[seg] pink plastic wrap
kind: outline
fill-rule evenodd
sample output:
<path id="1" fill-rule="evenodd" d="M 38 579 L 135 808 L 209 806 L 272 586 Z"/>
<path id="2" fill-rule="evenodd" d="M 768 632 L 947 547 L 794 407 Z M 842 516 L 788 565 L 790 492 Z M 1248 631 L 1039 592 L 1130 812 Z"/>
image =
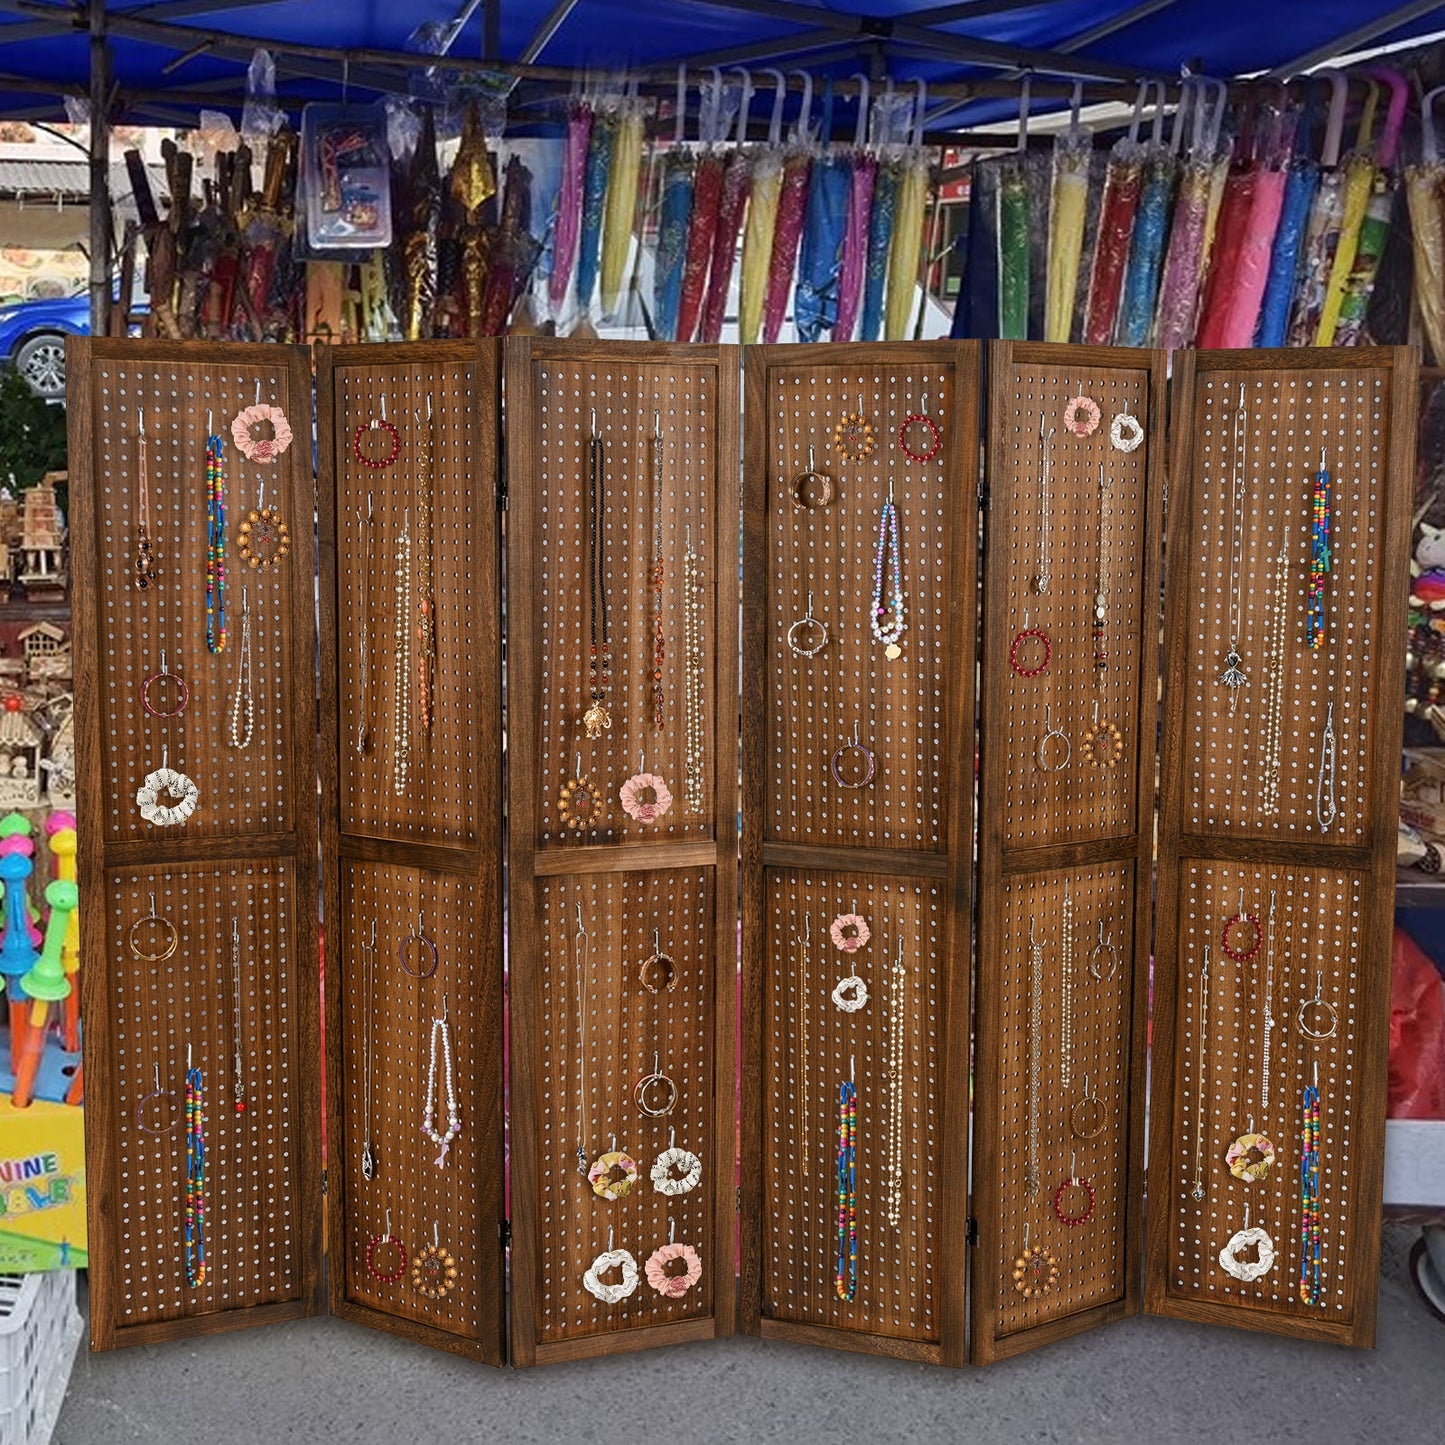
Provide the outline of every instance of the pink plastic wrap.
<path id="1" fill-rule="evenodd" d="M 1233 283 L 1229 288 L 1229 301 L 1224 320 L 1221 347 L 1236 349 L 1252 346 L 1269 273 L 1271 259 L 1285 194 L 1287 171 L 1281 168 L 1262 171 L 1259 175 L 1245 233 L 1238 251 Z"/>
<path id="2" fill-rule="evenodd" d="M 569 112 L 553 247 L 552 269 L 548 289 L 549 302 L 554 316 L 560 312 L 566 298 L 577 256 L 585 169 L 594 114 L 589 107 L 578 105 Z"/>
<path id="3" fill-rule="evenodd" d="M 1143 168 L 1138 147 L 1122 141 L 1109 164 L 1100 210 L 1083 334 L 1084 344 L 1107 345 L 1112 341 L 1114 328 L 1142 185 Z"/>
<path id="4" fill-rule="evenodd" d="M 837 317 L 832 334 L 833 341 L 848 341 L 853 338 L 861 303 L 864 272 L 866 264 L 873 192 L 878 166 L 876 157 L 860 153 L 854 159 L 848 214 L 840 265 Z"/>
<path id="5" fill-rule="evenodd" d="M 1394 1118 L 1445 1119 L 1445 1007 L 1441 979 L 1430 959 L 1403 930 L 1396 928 L 1393 942 L 1388 1097 L 1388 1115 Z"/>
<path id="6" fill-rule="evenodd" d="M 793 153 L 785 163 L 770 264 L 764 312 L 764 339 L 767 344 L 776 344 L 786 314 L 788 298 L 793 281 L 804 218 L 812 159 L 805 153 Z"/>
<path id="7" fill-rule="evenodd" d="M 727 160 L 722 180 L 717 223 L 714 234 L 701 337 L 704 343 L 715 344 L 720 341 L 738 248 L 738 242 L 749 194 L 752 169 L 752 158 L 739 147 Z"/>
<path id="8" fill-rule="evenodd" d="M 718 223 L 724 173 L 724 159 L 719 153 L 709 153 L 699 160 L 695 178 L 693 208 L 689 228 L 678 316 L 677 341 L 685 343 L 693 341 L 700 318 L 713 242 Z"/>
<path id="9" fill-rule="evenodd" d="M 1225 324 L 1260 175 L 1253 164 L 1232 168 L 1226 184 L 1215 234 L 1208 275 L 1205 283 L 1196 344 L 1200 348 L 1218 348 L 1224 346 Z"/>

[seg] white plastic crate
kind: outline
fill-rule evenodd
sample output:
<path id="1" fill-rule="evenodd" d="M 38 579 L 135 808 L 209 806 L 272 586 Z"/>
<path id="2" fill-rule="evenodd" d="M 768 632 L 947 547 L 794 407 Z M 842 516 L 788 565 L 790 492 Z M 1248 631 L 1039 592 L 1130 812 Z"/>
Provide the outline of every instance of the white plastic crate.
<path id="1" fill-rule="evenodd" d="M 0 1274 L 0 1445 L 48 1445 L 60 1410 L 83 1325 L 76 1303 L 76 1283 L 73 1271 L 61 1270 L 27 1275 Z"/>

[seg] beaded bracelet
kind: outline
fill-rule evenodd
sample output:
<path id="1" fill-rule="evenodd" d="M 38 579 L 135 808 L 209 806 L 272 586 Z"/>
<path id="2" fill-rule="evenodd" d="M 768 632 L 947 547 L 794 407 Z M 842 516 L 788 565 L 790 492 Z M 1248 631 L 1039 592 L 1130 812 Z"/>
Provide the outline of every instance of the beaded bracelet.
<path id="1" fill-rule="evenodd" d="M 364 423 L 357 428 L 353 436 L 353 451 L 356 458 L 362 465 L 374 470 L 383 469 L 395 463 L 400 451 L 400 437 L 397 428 L 387 420 L 374 418 L 370 422 Z M 362 451 L 361 443 L 363 436 L 378 430 L 386 431 L 390 441 L 390 451 L 386 456 L 378 460 L 368 456 Z"/>
<path id="2" fill-rule="evenodd" d="M 1030 1248 L 1026 1247 L 1023 1253 L 1015 1259 L 1012 1275 L 1015 1289 L 1027 1299 L 1049 1294 L 1058 1281 L 1060 1273 L 1057 1258 L 1049 1253 L 1040 1245 Z"/>
<path id="3" fill-rule="evenodd" d="M 455 1258 L 437 1242 L 423 1247 L 411 1261 L 411 1281 L 414 1288 L 429 1299 L 436 1300 L 444 1298 L 453 1289 L 458 1277 L 458 1270 Z"/>
<path id="4" fill-rule="evenodd" d="M 1051 644 L 1049 638 L 1040 628 L 1025 627 L 1013 640 L 1010 648 L 1009 657 L 1010 666 L 1013 672 L 1021 677 L 1030 678 L 1040 675 L 1047 669 L 1051 656 Z M 1042 645 L 1043 655 L 1037 666 L 1030 669 L 1022 663 L 1021 657 L 1024 646 L 1031 639 L 1036 639 Z"/>
<path id="5" fill-rule="evenodd" d="M 250 511 L 238 529 L 237 550 L 242 560 L 252 569 L 268 569 L 279 563 L 290 551 L 289 528 L 277 509 L 266 506 Z"/>
<path id="6" fill-rule="evenodd" d="M 1240 913 L 1228 919 L 1224 924 L 1221 935 L 1221 943 L 1224 951 L 1231 960 L 1240 963 L 1248 962 L 1256 956 L 1261 946 L 1263 934 L 1258 916 L 1253 913 L 1246 913 L 1241 909 Z M 1250 930 L 1248 947 L 1236 950 L 1231 941 L 1234 935 L 1234 931 L 1245 926 Z"/>
<path id="7" fill-rule="evenodd" d="M 408 1265 L 407 1250 L 390 1234 L 390 1225 L 388 1221 L 386 1232 L 370 1238 L 366 1247 L 364 1260 L 366 1271 L 371 1277 L 384 1284 L 394 1284 L 403 1278 L 407 1271 Z M 377 1258 L 379 1250 L 388 1245 L 395 1249 L 399 1257 L 396 1269 L 390 1272 L 382 1270 L 378 1265 Z"/>
<path id="8" fill-rule="evenodd" d="M 1087 760 L 1099 766 L 1111 768 L 1117 765 L 1123 753 L 1123 739 L 1119 728 L 1110 721 L 1096 722 L 1081 735 L 1082 751 Z"/>
<path id="9" fill-rule="evenodd" d="M 150 716 L 158 718 L 175 718 L 183 713 L 189 701 L 189 688 L 179 673 L 169 673 L 165 654 L 163 652 L 160 670 L 147 676 L 142 683 L 140 695 L 144 711 Z M 162 682 L 172 682 L 180 689 L 174 708 L 168 712 L 153 706 L 151 699 L 151 688 Z"/>
<path id="10" fill-rule="evenodd" d="M 940 429 L 932 418 L 922 413 L 909 413 L 904 419 L 899 428 L 897 435 L 899 447 L 909 459 L 922 463 L 930 461 L 938 454 L 942 446 Z M 907 438 L 910 428 L 916 424 L 927 428 L 931 435 L 931 445 L 926 452 L 916 452 L 909 446 Z"/>
<path id="11" fill-rule="evenodd" d="M 1072 1173 L 1070 1177 L 1057 1187 L 1053 1197 L 1053 1209 L 1056 1216 L 1066 1227 L 1075 1227 L 1085 1222 L 1094 1215 L 1096 1200 L 1096 1193 L 1091 1180 Z M 1087 1205 L 1084 1211 L 1076 1214 L 1066 1213 L 1064 1209 L 1064 1201 L 1070 1189 L 1079 1189 L 1087 1196 Z"/>
<path id="12" fill-rule="evenodd" d="M 558 814 L 565 826 L 575 831 L 597 826 L 605 812 L 605 801 L 601 792 L 589 779 L 573 778 L 565 783 L 559 796 Z"/>
<path id="13" fill-rule="evenodd" d="M 877 445 L 873 425 L 865 419 L 861 410 L 857 412 L 844 412 L 833 428 L 832 448 L 846 459 L 861 460 L 872 454 Z"/>

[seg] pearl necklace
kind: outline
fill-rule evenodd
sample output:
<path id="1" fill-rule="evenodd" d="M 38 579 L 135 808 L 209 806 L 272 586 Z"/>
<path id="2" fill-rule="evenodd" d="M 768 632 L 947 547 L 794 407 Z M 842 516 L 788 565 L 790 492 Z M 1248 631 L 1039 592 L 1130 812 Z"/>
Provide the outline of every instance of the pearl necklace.
<path id="1" fill-rule="evenodd" d="M 702 618 L 703 593 L 698 556 L 692 546 L 689 528 L 683 562 L 685 751 L 684 756 L 684 798 L 688 812 L 696 814 L 704 811 L 705 799 L 703 782 L 704 732 L 702 691 L 703 681 Z"/>
<path id="2" fill-rule="evenodd" d="M 901 578 L 901 561 L 896 510 L 891 485 L 889 495 L 882 508 L 874 564 L 874 579 L 870 623 L 873 637 L 885 646 L 885 657 L 895 661 L 901 654 L 900 639 L 906 627 L 903 589 Z M 884 600 L 884 572 L 891 550 L 892 595 L 887 607 Z M 891 620 L 884 621 L 891 609 Z"/>
<path id="3" fill-rule="evenodd" d="M 900 936 L 896 961 L 892 971 L 890 997 L 889 1032 L 889 1080 L 891 1091 L 888 1107 L 888 1124 L 889 1136 L 885 1161 L 885 1213 L 891 1226 L 896 1230 L 901 1222 L 904 1172 L 904 1082 L 906 975 L 903 960 L 903 944 Z"/>
<path id="4" fill-rule="evenodd" d="M 240 634 L 238 675 L 230 722 L 230 740 L 233 747 L 239 750 L 248 747 L 252 740 L 254 729 L 254 687 L 251 628 L 247 589 L 243 586 L 243 601 Z M 245 726 L 243 734 L 240 725 L 244 705 Z"/>
<path id="5" fill-rule="evenodd" d="M 411 568 L 411 545 L 408 510 L 404 515 L 403 529 L 398 537 L 396 556 L 395 668 L 393 704 L 394 720 L 393 786 L 396 796 L 404 796 L 409 781 L 410 761 L 410 633 L 406 606 Z"/>
<path id="6" fill-rule="evenodd" d="M 421 446 L 421 492 L 417 543 L 418 563 L 415 594 L 416 618 L 415 630 L 418 696 L 418 719 L 422 734 L 429 736 L 434 722 L 436 637 L 435 632 L 435 604 L 433 580 L 433 445 L 434 422 L 429 406 L 426 429 Z"/>
<path id="7" fill-rule="evenodd" d="M 461 1131 L 460 1115 L 454 1087 L 453 1066 L 446 998 L 445 993 L 443 1015 L 434 1019 L 431 1034 L 427 1090 L 422 1119 L 422 1132 L 442 1150 L 434 1162 L 437 1168 L 443 1167 L 452 1141 Z M 444 1135 L 436 1130 L 436 1080 L 438 1040 L 439 1035 L 443 1054 L 448 1111 L 448 1126 Z"/>
<path id="8" fill-rule="evenodd" d="M 1026 1173 L 1026 1188 L 1030 1195 L 1037 1194 L 1040 1180 L 1039 1161 L 1039 1084 L 1041 1061 L 1043 945 L 1034 939 L 1034 919 L 1030 919 L 1029 1041 L 1028 1150 Z"/>
<path id="9" fill-rule="evenodd" d="M 1073 1031 L 1072 1017 L 1074 957 L 1074 917 L 1071 891 L 1066 881 L 1064 892 L 1061 921 L 1061 998 L 1060 1081 L 1063 1088 L 1067 1090 L 1071 1084 Z"/>

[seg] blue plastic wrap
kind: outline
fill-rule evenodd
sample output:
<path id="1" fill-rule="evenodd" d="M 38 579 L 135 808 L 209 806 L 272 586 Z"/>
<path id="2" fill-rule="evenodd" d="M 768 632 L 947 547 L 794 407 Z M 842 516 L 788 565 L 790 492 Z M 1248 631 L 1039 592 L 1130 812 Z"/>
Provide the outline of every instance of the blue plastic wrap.
<path id="1" fill-rule="evenodd" d="M 900 169 L 896 162 L 885 162 L 879 166 L 870 219 L 864 301 L 860 332 L 860 340 L 877 341 L 881 333 L 886 293 L 887 269 L 892 237 Z"/>
<path id="2" fill-rule="evenodd" d="M 1152 331 L 1166 236 L 1175 193 L 1178 169 L 1170 157 L 1156 158 L 1146 164 L 1143 190 L 1135 222 L 1121 308 L 1116 324 L 1116 344 L 1133 347 L 1147 346 Z"/>
<path id="3" fill-rule="evenodd" d="M 585 312 L 589 307 L 596 284 L 600 265 L 602 226 L 613 146 L 617 131 L 617 117 L 599 115 L 593 126 L 585 170 L 580 240 L 577 265 L 577 297 L 580 308 Z"/>
<path id="4" fill-rule="evenodd" d="M 672 152 L 664 159 L 654 273 L 653 329 L 656 338 L 665 341 L 675 341 L 693 192 L 693 165 L 690 157 L 682 152 Z"/>
<path id="5" fill-rule="evenodd" d="M 1290 166 L 1280 218 L 1275 237 L 1270 266 L 1255 342 L 1256 346 L 1273 348 L 1286 346 L 1291 303 L 1298 279 L 1305 232 L 1319 182 L 1320 169 L 1313 160 L 1297 159 Z"/>
<path id="6" fill-rule="evenodd" d="M 811 172 L 794 299 L 794 318 L 799 341 L 816 342 L 834 326 L 837 310 L 837 284 L 851 183 L 851 168 L 847 160 L 831 158 L 816 161 Z"/>

